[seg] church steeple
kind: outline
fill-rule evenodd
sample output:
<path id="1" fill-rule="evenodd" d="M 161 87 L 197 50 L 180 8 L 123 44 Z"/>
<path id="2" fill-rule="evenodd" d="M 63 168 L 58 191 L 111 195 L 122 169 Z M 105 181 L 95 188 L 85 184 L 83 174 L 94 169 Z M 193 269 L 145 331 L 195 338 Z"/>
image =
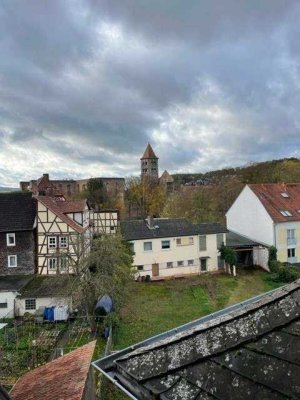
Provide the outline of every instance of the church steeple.
<path id="1" fill-rule="evenodd" d="M 149 142 L 148 144 L 143 155 L 141 159 L 141 177 L 142 179 L 147 177 L 148 178 L 152 180 L 158 180 L 158 158 L 155 154 Z"/>

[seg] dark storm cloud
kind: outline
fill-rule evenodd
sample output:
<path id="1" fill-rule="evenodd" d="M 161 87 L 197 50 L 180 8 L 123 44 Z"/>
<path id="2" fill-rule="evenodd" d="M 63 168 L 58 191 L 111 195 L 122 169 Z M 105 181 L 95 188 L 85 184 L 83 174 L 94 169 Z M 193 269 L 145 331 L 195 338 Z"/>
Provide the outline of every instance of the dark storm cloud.
<path id="1" fill-rule="evenodd" d="M 299 155 L 299 132 L 300 122 L 298 114 L 300 100 L 299 69 L 299 28 L 300 6 L 297 1 L 262 0 L 184 1 L 84 0 L 56 0 L 38 1 L 3 0 L 0 8 L 0 183 L 15 184 L 17 180 L 35 177 L 47 171 L 56 176 L 128 175 L 139 171 L 139 159 L 147 142 L 151 141 L 160 159 L 161 169 L 167 168 L 171 171 L 201 171 L 263 159 Z"/>

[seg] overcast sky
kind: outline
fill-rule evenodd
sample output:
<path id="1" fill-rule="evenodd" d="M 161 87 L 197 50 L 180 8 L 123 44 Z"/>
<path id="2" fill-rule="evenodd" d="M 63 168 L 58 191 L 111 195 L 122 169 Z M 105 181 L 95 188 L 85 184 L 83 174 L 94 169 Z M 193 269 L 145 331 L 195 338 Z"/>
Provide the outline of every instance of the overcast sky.
<path id="1" fill-rule="evenodd" d="M 203 172 L 228 166 L 237 166 L 256 161 L 293 156 L 299 157 L 300 150 L 300 23 L 300 0 L 294 0 L 34 0 L 0 0 L 0 185 L 15 186 L 19 181 L 38 177 L 47 171 L 53 177 L 127 176 L 139 173 L 139 160 L 149 140 L 160 159 L 160 172 L 167 168 L 171 172 Z"/>

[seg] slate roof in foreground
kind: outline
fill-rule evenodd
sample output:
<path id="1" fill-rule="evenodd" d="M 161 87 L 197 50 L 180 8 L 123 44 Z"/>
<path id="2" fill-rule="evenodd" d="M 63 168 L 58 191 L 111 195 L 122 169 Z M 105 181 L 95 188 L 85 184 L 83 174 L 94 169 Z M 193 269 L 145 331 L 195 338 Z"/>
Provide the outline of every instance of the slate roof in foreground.
<path id="1" fill-rule="evenodd" d="M 95 348 L 96 340 L 67 354 L 29 372 L 22 376 L 17 382 L 11 390 L 10 395 L 13 400 L 81 400 L 83 396 L 93 354 Z"/>
<path id="2" fill-rule="evenodd" d="M 223 311 L 216 316 L 206 317 L 191 325 L 179 327 L 178 332 L 174 331 L 165 334 L 163 338 L 153 338 L 149 345 L 139 344 L 94 363 L 94 366 L 103 372 L 128 394 L 132 399 L 193 400 L 225 400 L 270 399 L 300 399 L 300 279 L 291 284 Z"/>
<path id="3" fill-rule="evenodd" d="M 36 214 L 36 201 L 32 197 L 32 193 L 16 192 L 11 193 L 0 193 L 0 232 L 9 232 L 24 231 L 33 230 Z"/>
<path id="4" fill-rule="evenodd" d="M 120 224 L 122 233 L 126 241 L 127 240 L 132 240 L 147 239 L 169 237 L 191 236 L 201 234 L 209 234 L 225 232 L 228 230 L 220 224 L 214 223 L 193 224 L 182 218 L 154 218 L 153 223 L 157 228 L 152 228 L 150 229 L 146 220 L 140 220 L 122 221 Z"/>

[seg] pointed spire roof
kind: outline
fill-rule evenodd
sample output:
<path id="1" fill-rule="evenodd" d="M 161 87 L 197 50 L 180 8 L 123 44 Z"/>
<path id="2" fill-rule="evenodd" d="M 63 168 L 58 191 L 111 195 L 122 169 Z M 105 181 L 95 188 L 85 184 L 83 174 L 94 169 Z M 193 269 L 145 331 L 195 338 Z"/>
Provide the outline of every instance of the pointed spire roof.
<path id="1" fill-rule="evenodd" d="M 174 182 L 174 178 L 171 176 L 167 170 L 165 170 L 161 176 L 160 179 L 163 182 Z"/>
<path id="2" fill-rule="evenodd" d="M 144 153 L 141 159 L 141 160 L 145 159 L 154 158 L 154 159 L 158 159 L 158 158 L 155 154 L 150 144 L 149 142 Z"/>

